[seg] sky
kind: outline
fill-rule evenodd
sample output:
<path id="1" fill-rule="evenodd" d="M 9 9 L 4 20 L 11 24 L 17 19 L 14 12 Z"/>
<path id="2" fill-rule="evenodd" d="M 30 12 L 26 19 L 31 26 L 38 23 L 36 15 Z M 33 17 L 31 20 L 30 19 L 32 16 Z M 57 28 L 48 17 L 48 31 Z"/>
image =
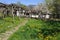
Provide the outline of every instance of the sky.
<path id="1" fill-rule="evenodd" d="M 45 1 L 43 0 L 0 0 L 0 2 L 10 4 L 11 3 L 15 3 L 19 2 L 25 5 L 32 5 L 30 4 L 34 5 L 37 5 L 39 3 L 43 3 Z"/>

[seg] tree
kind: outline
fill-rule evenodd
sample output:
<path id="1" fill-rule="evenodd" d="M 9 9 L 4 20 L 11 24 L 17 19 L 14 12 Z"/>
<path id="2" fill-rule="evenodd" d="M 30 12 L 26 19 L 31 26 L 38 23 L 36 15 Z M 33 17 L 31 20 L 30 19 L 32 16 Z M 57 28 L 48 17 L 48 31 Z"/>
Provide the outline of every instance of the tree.
<path id="1" fill-rule="evenodd" d="M 60 7 L 60 0 L 46 0 L 46 4 L 47 4 L 50 11 L 51 11 L 51 8 L 53 12 L 54 10 L 54 13 L 59 13 Z"/>
<path id="2" fill-rule="evenodd" d="M 60 0 L 51 0 L 53 1 L 49 0 L 48 1 L 46 0 L 46 3 L 48 7 L 49 11 L 51 11 L 53 14 L 55 19 L 56 18 L 60 18 Z"/>
<path id="3" fill-rule="evenodd" d="M 46 5 L 47 5 L 49 11 L 52 12 L 53 12 L 55 8 L 54 5 L 53 0 L 44 0 L 46 1 Z"/>
<path id="4" fill-rule="evenodd" d="M 54 0 L 54 4 L 56 13 L 58 13 L 59 15 L 60 11 L 59 13 L 60 9 L 60 0 Z"/>

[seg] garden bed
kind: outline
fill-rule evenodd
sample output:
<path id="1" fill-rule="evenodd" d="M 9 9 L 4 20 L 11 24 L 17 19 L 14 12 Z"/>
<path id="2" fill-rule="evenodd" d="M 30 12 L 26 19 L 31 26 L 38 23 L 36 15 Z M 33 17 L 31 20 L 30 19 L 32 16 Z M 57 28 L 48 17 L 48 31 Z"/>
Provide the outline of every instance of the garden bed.
<path id="1" fill-rule="evenodd" d="M 60 33 L 60 22 L 54 21 L 44 21 L 37 19 L 39 20 L 33 19 L 29 19 L 29 22 L 24 26 L 19 28 L 19 30 L 12 35 L 10 37 L 8 40 L 60 40 L 60 35 L 59 37 Z"/>

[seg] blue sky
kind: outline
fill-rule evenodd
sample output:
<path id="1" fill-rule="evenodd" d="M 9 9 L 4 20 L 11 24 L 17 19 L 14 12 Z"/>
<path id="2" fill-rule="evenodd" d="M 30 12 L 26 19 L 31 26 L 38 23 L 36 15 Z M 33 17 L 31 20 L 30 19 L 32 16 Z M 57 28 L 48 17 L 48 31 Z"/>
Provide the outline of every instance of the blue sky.
<path id="1" fill-rule="evenodd" d="M 0 2 L 9 4 L 12 3 L 21 2 L 23 4 L 28 5 L 32 4 L 33 5 L 38 5 L 36 4 L 44 2 L 44 0 L 0 0 Z"/>

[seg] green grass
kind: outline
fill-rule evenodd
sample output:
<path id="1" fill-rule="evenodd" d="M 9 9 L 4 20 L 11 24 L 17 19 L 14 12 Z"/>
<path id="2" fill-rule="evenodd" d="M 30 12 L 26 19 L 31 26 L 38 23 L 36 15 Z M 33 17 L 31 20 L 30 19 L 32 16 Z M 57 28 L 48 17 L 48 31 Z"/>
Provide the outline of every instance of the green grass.
<path id="1" fill-rule="evenodd" d="M 21 21 L 25 19 L 21 18 L 20 21 L 18 17 L 16 17 L 14 18 L 14 22 L 12 18 L 13 17 L 7 17 L 3 19 L 0 19 L 0 34 L 6 32 L 4 31 L 10 30 L 15 27 L 19 24 L 21 23 L 19 22 L 23 22 Z"/>
<path id="2" fill-rule="evenodd" d="M 19 28 L 19 30 L 12 35 L 10 37 L 8 40 L 48 40 L 46 39 L 51 40 L 60 40 L 60 22 L 52 21 L 44 21 L 37 19 L 39 20 L 33 19 L 29 19 L 28 23 L 24 26 Z"/>

